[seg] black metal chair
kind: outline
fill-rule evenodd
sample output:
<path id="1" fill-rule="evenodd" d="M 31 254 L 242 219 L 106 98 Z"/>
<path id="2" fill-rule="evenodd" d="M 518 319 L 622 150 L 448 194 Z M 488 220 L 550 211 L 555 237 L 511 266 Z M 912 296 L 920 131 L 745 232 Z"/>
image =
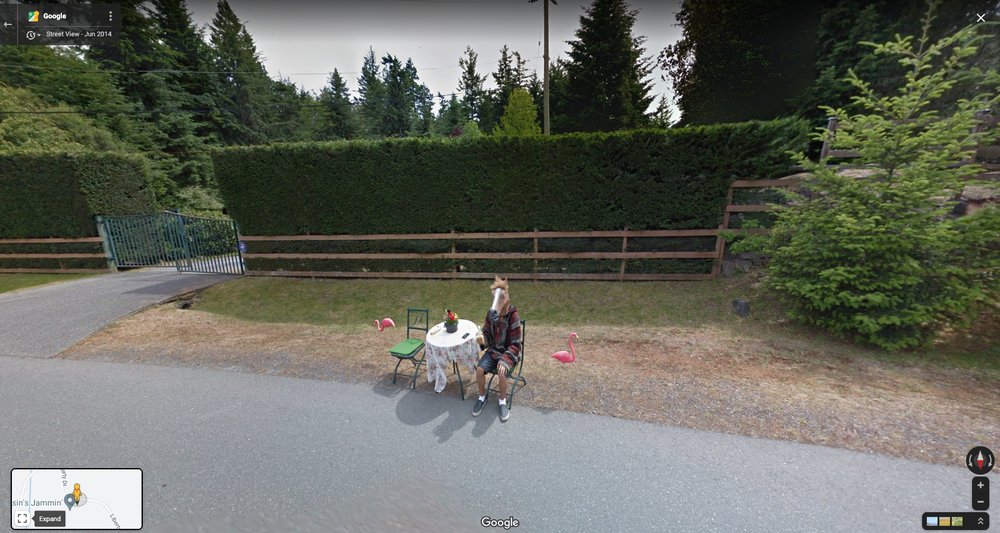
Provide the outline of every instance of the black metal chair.
<path id="1" fill-rule="evenodd" d="M 526 381 L 521 375 L 523 367 L 525 363 L 526 355 L 525 332 L 525 320 L 520 320 L 521 332 L 521 341 L 522 341 L 520 361 L 508 372 L 508 382 L 510 389 L 508 392 L 508 406 L 512 408 L 515 392 L 519 385 L 522 387 L 526 385 Z M 496 368 L 490 372 L 491 376 L 487 386 L 486 396 L 488 401 L 490 392 L 496 392 L 499 396 L 500 392 L 497 388 L 492 387 L 493 381 L 497 376 Z"/>
<path id="2" fill-rule="evenodd" d="M 416 378 L 421 366 L 425 364 L 424 340 L 429 328 L 429 309 L 407 308 L 407 339 L 401 342 L 390 349 L 390 355 L 398 359 L 393 376 L 393 383 L 395 384 L 397 376 L 401 376 L 412 379 L 414 390 L 416 385 Z M 412 377 L 407 373 L 399 373 L 398 369 L 403 360 L 408 360 L 415 366 Z M 413 330 L 425 332 L 421 338 L 410 338 Z"/>

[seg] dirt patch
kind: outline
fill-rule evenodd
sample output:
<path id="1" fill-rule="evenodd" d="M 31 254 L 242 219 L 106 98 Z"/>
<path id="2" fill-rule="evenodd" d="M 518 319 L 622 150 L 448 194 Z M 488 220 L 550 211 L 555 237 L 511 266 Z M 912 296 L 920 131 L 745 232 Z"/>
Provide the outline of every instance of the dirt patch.
<path id="1" fill-rule="evenodd" d="M 524 376 L 529 384 L 516 394 L 514 406 L 576 411 L 749 436 L 789 440 L 897 456 L 956 466 L 972 446 L 1000 442 L 1000 389 L 994 384 L 955 372 L 781 348 L 767 341 L 741 336 L 713 327 L 579 327 L 576 362 L 563 365 L 549 356 L 556 351 L 568 349 L 569 328 L 530 326 L 526 328 Z M 338 381 L 390 384 L 395 361 L 387 349 L 406 336 L 401 327 L 379 332 L 372 326 L 314 326 L 252 323 L 166 304 L 122 320 L 62 353 L 61 358 L 200 367 Z M 432 387 L 421 370 L 416 388 L 430 392 Z M 462 370 L 467 392 L 476 390 L 473 378 Z M 444 394 L 459 395 L 453 374 Z"/>

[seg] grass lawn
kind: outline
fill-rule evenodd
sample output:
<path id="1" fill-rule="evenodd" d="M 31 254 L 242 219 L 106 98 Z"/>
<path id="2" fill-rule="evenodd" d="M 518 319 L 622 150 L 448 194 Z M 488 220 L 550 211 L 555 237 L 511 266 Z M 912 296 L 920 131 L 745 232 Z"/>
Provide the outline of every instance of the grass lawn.
<path id="1" fill-rule="evenodd" d="M 754 275 L 700 282 L 536 282 L 511 280 L 511 300 L 526 321 L 524 371 L 528 383 L 515 397 L 512 414 L 524 408 L 569 410 L 705 430 L 839 447 L 957 466 L 971 447 L 1000 439 L 1000 315 L 984 316 L 973 333 L 951 334 L 932 347 L 889 354 L 786 320 L 779 303 L 759 290 Z M 371 384 L 394 394 L 405 394 L 410 382 L 392 383 L 393 360 L 387 349 L 405 337 L 406 307 L 430 308 L 432 324 L 440 321 L 446 307 L 481 325 L 491 301 L 487 280 L 430 280 L 304 279 L 243 277 L 206 289 L 189 305 L 167 304 L 119 321 L 61 354 L 61 358 L 193 367 Z M 563 365 L 549 356 L 556 351 L 568 349 L 568 333 L 578 332 L 576 362 Z M 732 311 L 733 298 L 746 298 L 752 307 L 749 317 L 740 318 Z M 398 326 L 379 333 L 372 322 L 390 316 Z M 433 390 L 424 368 L 415 383 L 418 392 Z M 477 388 L 467 368 L 461 373 L 467 395 Z M 460 391 L 450 370 L 445 395 L 457 396 Z"/>
<path id="2" fill-rule="evenodd" d="M 13 274 L 0 274 L 0 293 L 55 283 L 74 280 L 89 277 L 95 274 L 44 274 L 17 273 Z"/>

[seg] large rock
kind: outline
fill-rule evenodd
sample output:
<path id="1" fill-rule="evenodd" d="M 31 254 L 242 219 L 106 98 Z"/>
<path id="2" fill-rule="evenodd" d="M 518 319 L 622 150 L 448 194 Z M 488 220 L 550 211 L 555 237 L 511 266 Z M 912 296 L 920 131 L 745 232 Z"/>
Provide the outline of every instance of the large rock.
<path id="1" fill-rule="evenodd" d="M 734 261 L 735 268 L 745 273 L 749 272 L 752 266 L 752 262 L 748 260 L 744 259 L 739 259 L 739 258 Z"/>
<path id="2" fill-rule="evenodd" d="M 750 311 L 750 307 L 746 299 L 734 299 L 733 302 L 734 310 L 739 316 L 744 317 L 748 315 Z"/>
<path id="3" fill-rule="evenodd" d="M 726 261 L 722 261 L 721 270 L 724 277 L 732 277 L 735 273 L 735 265 L 733 261 Z"/>

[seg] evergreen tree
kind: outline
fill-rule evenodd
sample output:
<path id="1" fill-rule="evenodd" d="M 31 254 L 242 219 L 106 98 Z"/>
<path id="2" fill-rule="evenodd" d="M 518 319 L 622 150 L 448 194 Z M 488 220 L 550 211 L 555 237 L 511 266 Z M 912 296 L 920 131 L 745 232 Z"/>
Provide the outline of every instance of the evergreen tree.
<path id="1" fill-rule="evenodd" d="M 272 91 L 272 101 L 269 115 L 271 120 L 266 129 L 268 139 L 272 142 L 293 142 L 314 140 L 319 120 L 320 113 L 314 96 L 306 90 L 301 90 L 288 79 L 281 79 L 273 82 Z"/>
<path id="2" fill-rule="evenodd" d="M 35 46 L 0 46 L 0 79 L 14 87 L 25 88 L 47 102 L 65 104 L 81 110 L 122 111 L 131 110 L 135 107 L 127 102 L 111 74 L 100 69 L 96 62 L 87 60 L 72 50 L 63 47 Z M 94 115 L 98 120 L 103 115 Z"/>
<path id="3" fill-rule="evenodd" d="M 896 34 L 908 35 L 920 32 L 924 10 L 920 2 L 900 0 L 878 0 L 873 2 L 857 0 L 830 0 L 821 7 L 818 25 L 809 35 L 815 42 L 815 62 L 810 74 L 816 79 L 809 87 L 790 100 L 791 110 L 814 120 L 817 126 L 825 125 L 826 115 L 819 107 L 825 105 L 857 111 L 850 97 L 857 95 L 855 88 L 845 81 L 849 68 L 860 78 L 872 82 L 872 89 L 880 96 L 894 96 L 903 84 L 905 70 L 888 55 L 874 55 L 860 42 L 883 42 L 893 39 Z M 976 14 L 983 14 L 992 19 L 1000 16 L 1000 5 L 994 0 L 937 1 L 934 25 L 928 29 L 930 39 L 935 40 L 955 32 L 976 19 Z M 1000 67 L 1000 30 L 995 26 L 984 26 L 980 29 L 990 38 L 981 43 L 975 56 L 969 58 L 970 66 L 986 70 Z M 979 90 L 972 84 L 951 92 L 949 97 L 934 104 L 950 115 L 958 99 L 973 97 Z"/>
<path id="4" fill-rule="evenodd" d="M 435 119 L 433 111 L 433 97 L 428 87 L 421 83 L 416 89 L 415 100 L 416 114 L 411 128 L 410 135 L 417 136 L 430 136 L 434 130 Z"/>
<path id="5" fill-rule="evenodd" d="M 456 94 L 452 94 L 449 100 L 445 100 L 444 96 L 439 93 L 437 94 L 440 104 L 440 108 L 436 123 L 436 130 L 438 134 L 446 136 L 453 136 L 461 133 L 461 126 L 464 122 L 464 114 L 461 103 Z"/>
<path id="6" fill-rule="evenodd" d="M 655 112 L 649 117 L 651 125 L 658 128 L 671 128 L 674 122 L 672 109 L 670 107 L 665 95 L 661 95 Z"/>
<path id="7" fill-rule="evenodd" d="M 190 97 L 177 72 L 182 69 L 183 55 L 170 47 L 170 40 L 152 8 L 156 7 L 140 0 L 127 0 L 119 3 L 122 22 L 121 43 L 116 46 L 90 47 L 85 50 L 85 55 L 109 71 L 127 100 L 146 113 L 131 116 L 125 134 L 128 141 L 154 161 L 157 200 L 163 205 L 169 205 L 173 194 L 182 187 L 206 185 L 212 181 L 212 171 L 206 148 L 207 138 L 200 134 L 193 114 L 182 110 L 191 105 Z"/>
<path id="8" fill-rule="evenodd" d="M 984 38 L 973 25 L 933 43 L 928 38 L 934 9 L 928 9 L 921 38 L 896 36 L 892 41 L 874 46 L 876 54 L 893 55 L 906 70 L 904 86 L 891 98 L 882 98 L 851 70 L 847 80 L 861 93 L 855 100 L 862 113 L 825 107 L 823 111 L 840 119 L 842 125 L 833 136 L 834 147 L 858 151 L 860 166 L 870 173 L 863 178 L 838 172 L 825 159 L 815 163 L 799 153 L 797 159 L 814 176 L 806 186 L 809 196 L 793 195 L 793 203 L 779 212 L 779 219 L 769 236 L 769 280 L 764 286 L 781 294 L 794 318 L 891 350 L 930 343 L 941 329 L 967 327 L 979 313 L 990 308 L 1000 295 L 996 274 L 1000 269 L 1000 253 L 996 237 L 1000 232 L 1000 209 L 989 207 L 957 219 L 949 215 L 953 205 L 947 200 L 961 194 L 983 168 L 968 163 L 974 145 L 993 143 L 1000 135 L 996 129 L 970 134 L 980 111 L 1000 106 L 1000 73 L 969 68 L 968 62 Z M 943 116 L 935 109 L 934 101 L 944 98 L 969 74 L 981 85 L 975 98 L 959 100 L 954 114 Z M 816 133 L 821 139 L 832 132 Z"/>
<path id="9" fill-rule="evenodd" d="M 270 118 L 268 106 L 272 95 L 272 82 L 264 68 L 252 37 L 226 0 L 219 0 L 217 12 L 211 24 L 211 41 L 215 58 L 215 70 L 219 72 L 218 76 L 221 92 L 218 102 L 221 114 L 220 134 L 226 144 L 259 144 L 267 141 L 266 129 Z"/>
<path id="10" fill-rule="evenodd" d="M 550 64 L 549 86 L 550 108 L 550 128 L 552 133 L 564 133 L 578 131 L 578 122 L 580 101 L 570 95 L 570 80 L 568 72 L 568 61 L 558 58 Z M 537 102 L 543 102 L 543 88 L 541 80 L 537 80 L 537 95 L 533 98 Z M 540 122 L 544 111 L 540 104 L 539 109 Z"/>
<path id="11" fill-rule="evenodd" d="M 382 60 L 384 76 L 383 81 L 386 96 L 385 105 L 385 113 L 381 130 L 392 136 L 405 136 L 409 130 L 415 114 L 416 69 L 410 59 L 404 67 L 397 57 L 387 54 Z"/>
<path id="12" fill-rule="evenodd" d="M 527 90 L 523 88 L 515 88 L 512 92 L 507 106 L 500 120 L 500 124 L 495 131 L 495 135 L 502 136 L 528 136 L 541 134 L 541 128 L 537 120 L 537 108 Z"/>
<path id="13" fill-rule="evenodd" d="M 819 2 L 798 2 L 794 0 L 685 0 L 677 17 L 684 29 L 684 37 L 674 45 L 667 47 L 660 55 L 660 64 L 671 81 L 681 114 L 681 124 L 690 125 L 772 118 L 786 112 L 786 100 L 800 93 L 810 83 L 815 42 L 809 33 L 816 24 Z"/>
<path id="14" fill-rule="evenodd" d="M 194 121 L 198 124 L 199 134 L 208 137 L 217 137 L 215 125 L 219 118 L 214 105 L 219 92 L 218 79 L 209 72 L 214 69 L 211 58 L 213 52 L 205 41 L 204 32 L 196 28 L 187 6 L 186 0 L 152 0 L 152 4 L 155 8 L 155 19 L 159 25 L 161 37 L 165 45 L 175 53 L 174 65 L 179 72 L 174 75 L 184 94 L 186 107 L 199 110 L 194 116 Z"/>
<path id="15" fill-rule="evenodd" d="M 71 151 L 89 150 L 104 151 L 131 151 L 132 148 L 85 115 L 73 113 L 25 114 L 24 111 L 73 111 L 72 107 L 61 105 L 54 105 L 28 89 L 10 86 L 0 82 L 0 112 L 17 112 L 15 113 L 0 113 L 0 153 L 11 151 Z"/>
<path id="16" fill-rule="evenodd" d="M 498 68 L 492 75 L 497 86 L 494 102 L 496 107 L 501 110 L 506 110 L 510 96 L 514 89 L 526 86 L 528 79 L 525 68 L 525 61 L 517 51 L 511 53 L 505 44 L 501 50 L 501 57 L 498 63 Z"/>
<path id="17" fill-rule="evenodd" d="M 370 47 L 369 53 L 365 56 L 360 77 L 358 78 L 359 92 L 358 106 L 363 122 L 363 128 L 368 135 L 382 136 L 386 134 L 381 128 L 385 120 L 386 93 L 379 67 L 376 57 L 372 48 Z"/>
<path id="18" fill-rule="evenodd" d="M 648 124 L 646 112 L 653 100 L 649 93 L 651 82 L 646 80 L 652 69 L 651 59 L 643 57 L 645 36 L 633 37 L 632 30 L 638 11 L 630 10 L 624 0 L 594 0 L 580 20 L 580 27 L 576 33 L 578 40 L 570 41 L 570 60 L 566 65 L 569 80 L 566 122 L 563 126 L 575 131 L 610 131 L 640 127 Z"/>
<path id="19" fill-rule="evenodd" d="M 156 21 L 151 16 L 143 0 L 124 0 L 119 2 L 121 17 L 121 40 L 118 46 L 94 46 L 86 48 L 85 53 L 87 58 L 96 62 L 104 69 L 110 72 L 128 100 L 139 103 L 147 103 L 153 97 L 149 91 L 155 91 L 164 78 L 164 74 L 147 72 L 175 68 L 177 55 L 162 41 Z"/>
<path id="20" fill-rule="evenodd" d="M 348 87 L 336 68 L 329 78 L 329 86 L 324 88 L 319 97 L 319 103 L 323 105 L 323 111 L 318 129 L 319 138 L 324 140 L 351 139 L 358 135 L 358 128 L 352 108 Z"/>
<path id="21" fill-rule="evenodd" d="M 480 120 L 484 111 L 483 105 L 486 95 L 483 85 L 486 78 L 476 72 L 478 54 L 474 52 L 471 46 L 467 46 L 464 55 L 460 57 L 459 62 L 462 72 L 457 91 L 464 93 L 461 101 L 465 120 Z"/>

